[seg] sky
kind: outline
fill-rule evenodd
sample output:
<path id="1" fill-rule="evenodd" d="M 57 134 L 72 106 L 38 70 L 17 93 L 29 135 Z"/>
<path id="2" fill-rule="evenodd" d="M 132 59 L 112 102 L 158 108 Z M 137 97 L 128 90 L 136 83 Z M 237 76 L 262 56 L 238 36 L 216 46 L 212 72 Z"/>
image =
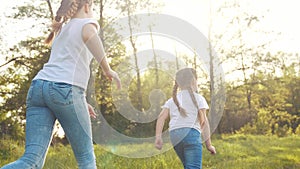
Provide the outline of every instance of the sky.
<path id="1" fill-rule="evenodd" d="M 278 41 L 273 44 L 277 49 L 282 50 L 295 52 L 294 51 L 300 52 L 299 46 L 300 42 L 300 25 L 299 21 L 300 12 L 299 8 L 300 4 L 300 1 L 296 0 L 238 0 L 240 3 L 242 11 L 263 16 L 258 24 L 258 31 L 271 31 L 282 34 L 278 36 Z M 201 0 L 165 0 L 166 5 L 163 11 L 166 13 L 173 15 L 186 20 L 198 27 L 203 33 L 207 35 L 209 20 L 210 16 L 214 20 L 213 25 L 214 29 L 222 30 L 225 26 L 226 16 L 237 15 L 238 11 L 233 9 L 224 16 L 222 16 L 216 11 L 220 8 L 226 4 L 224 0 L 217 1 Z M 257 41 L 257 37 L 253 36 L 249 37 L 249 41 Z M 210 5 L 212 10 L 211 16 L 209 11 Z M 271 37 L 258 37 L 260 38 L 264 38 L 266 39 Z M 228 2 L 234 2 L 234 0 L 228 0 Z M 218 15 L 218 18 L 215 16 Z"/>
<path id="2" fill-rule="evenodd" d="M 171 15 L 182 19 L 195 26 L 206 36 L 208 31 L 209 19 L 212 18 L 213 22 L 213 28 L 216 32 L 220 33 L 228 31 L 236 31 L 232 27 L 228 30 L 224 29 L 228 21 L 228 17 L 236 15 L 242 11 L 261 16 L 260 21 L 253 29 L 262 32 L 273 32 L 271 33 L 260 36 L 254 32 L 245 32 L 245 36 L 249 45 L 254 45 L 260 41 L 273 39 L 273 43 L 269 45 L 269 50 L 274 51 L 278 51 L 282 50 L 288 52 L 300 52 L 299 43 L 300 45 L 300 26 L 298 17 L 300 16 L 300 10 L 297 9 L 300 5 L 300 1 L 296 0 L 238 0 L 241 6 L 240 11 L 232 9 L 224 9 L 224 4 L 228 3 L 232 3 L 236 0 L 222 0 L 218 1 L 200 0 L 153 0 L 153 2 L 163 2 L 164 5 L 161 10 L 162 13 Z M 31 28 L 32 25 L 26 23 L 38 22 L 33 20 L 22 20 L 14 23 L 3 15 L 3 13 L 9 13 L 13 7 L 29 0 L 17 1 L 9 1 L 1 0 L 0 13 L 0 29 L 6 33 L 2 35 L 2 48 L 8 48 L 20 41 L 32 36 L 38 36 L 39 32 L 36 30 Z M 230 47 L 230 44 L 226 42 L 219 42 L 225 47 Z M 4 57 L 0 57 L 0 64 L 4 62 Z M 216 12 L 220 9 L 224 12 L 223 16 L 220 12 Z"/>
<path id="3" fill-rule="evenodd" d="M 253 0 L 249 1 L 245 0 L 239 0 L 243 5 L 243 10 L 248 11 L 255 11 L 265 13 L 263 24 L 263 28 L 273 30 L 285 34 L 286 39 L 299 39 L 300 35 L 299 31 L 300 25 L 298 22 L 298 16 L 300 16 L 300 10 L 298 10 L 300 3 L 298 0 Z M 203 33 L 206 33 L 208 24 L 209 12 L 210 4 L 212 7 L 213 14 L 221 5 L 225 3 L 225 0 L 216 1 L 202 0 L 154 0 L 154 2 L 162 2 L 166 5 L 162 9 L 162 13 L 169 14 L 178 17 L 187 21 L 199 28 Z M 12 9 L 10 8 L 29 0 L 17 1 L 11 1 L 1 0 L 0 13 L 6 13 Z M 1 15 L 1 20 L 0 22 L 2 27 L 9 28 L 12 23 L 6 23 L 4 18 L 2 18 L 6 16 Z M 17 28 L 13 28 L 16 30 L 8 34 L 6 40 L 11 41 L 10 44 L 13 43 L 12 34 L 19 32 Z M 24 25 L 21 21 L 18 25 Z M 232 2 L 235 0 L 226 0 Z M 264 12 L 268 10 L 268 13 Z"/>

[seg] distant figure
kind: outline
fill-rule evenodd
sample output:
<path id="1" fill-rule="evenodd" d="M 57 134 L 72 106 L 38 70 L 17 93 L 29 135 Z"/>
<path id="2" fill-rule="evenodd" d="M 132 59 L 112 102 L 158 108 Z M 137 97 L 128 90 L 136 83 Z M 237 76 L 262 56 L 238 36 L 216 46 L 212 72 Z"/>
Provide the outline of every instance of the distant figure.
<path id="1" fill-rule="evenodd" d="M 49 145 L 52 139 L 52 135 L 54 124 L 57 118 L 61 125 L 70 143 L 80 169 L 96 169 L 96 163 L 92 139 L 92 134 L 90 116 L 95 117 L 96 115 L 93 108 L 86 102 L 85 93 L 90 75 L 89 65 L 93 57 L 99 62 L 106 76 L 111 79 L 115 80 L 119 88 L 122 87 L 117 73 L 112 70 L 109 65 L 106 58 L 102 43 L 98 35 L 99 26 L 96 20 L 92 19 L 92 0 L 62 0 L 61 5 L 58 10 L 54 21 L 52 25 L 52 32 L 46 40 L 48 44 L 52 43 L 51 55 L 49 60 L 34 78 L 29 89 L 26 101 L 27 108 L 26 111 L 26 142 L 25 153 L 20 159 L 5 166 L 1 169 L 40 169 L 43 167 Z"/>
<path id="2" fill-rule="evenodd" d="M 201 133 L 205 142 L 207 150 L 211 152 L 211 154 L 216 154 L 216 150 L 214 146 L 212 146 L 210 138 L 210 130 L 208 120 L 206 116 L 206 109 L 208 109 L 208 105 L 204 97 L 199 94 L 195 93 L 197 90 L 197 80 L 196 71 L 191 68 L 186 68 L 179 70 L 176 74 L 175 84 L 173 90 L 173 97 L 168 100 L 162 107 L 163 108 L 157 120 L 156 129 L 156 134 L 155 147 L 160 150 L 163 147 L 162 132 L 165 121 L 168 117 L 170 115 L 169 129 L 171 142 L 176 153 L 180 159 L 185 169 L 202 169 L 202 148 Z M 178 87 L 179 87 L 181 92 L 177 93 Z"/>

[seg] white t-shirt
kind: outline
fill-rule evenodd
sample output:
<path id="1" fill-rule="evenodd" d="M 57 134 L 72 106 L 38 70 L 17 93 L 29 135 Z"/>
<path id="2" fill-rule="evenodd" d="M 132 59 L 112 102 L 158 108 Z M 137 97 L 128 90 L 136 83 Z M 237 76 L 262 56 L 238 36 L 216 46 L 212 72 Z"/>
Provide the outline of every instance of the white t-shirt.
<path id="1" fill-rule="evenodd" d="M 198 112 L 197 108 L 194 104 L 188 90 L 183 90 L 179 92 L 178 91 L 177 98 L 179 103 L 181 107 L 185 109 L 187 113 L 186 117 L 181 116 L 179 111 L 176 105 L 173 100 L 173 98 L 171 98 L 161 107 L 169 109 L 170 114 L 169 131 L 180 128 L 188 127 L 189 128 L 193 128 L 201 132 L 200 124 L 198 118 Z M 207 103 L 204 97 L 194 92 L 195 98 L 196 98 L 199 109 L 207 109 L 209 108 Z"/>
<path id="2" fill-rule="evenodd" d="M 89 18 L 74 18 L 69 21 L 66 25 L 62 27 L 61 31 L 55 39 L 54 39 L 49 60 L 39 72 L 34 79 L 40 79 L 57 82 L 62 82 L 74 85 L 86 89 L 90 75 L 90 70 L 89 66 L 93 56 L 85 44 L 82 38 L 82 30 L 85 25 L 91 23 L 96 25 L 99 31 L 99 26 L 96 20 Z"/>

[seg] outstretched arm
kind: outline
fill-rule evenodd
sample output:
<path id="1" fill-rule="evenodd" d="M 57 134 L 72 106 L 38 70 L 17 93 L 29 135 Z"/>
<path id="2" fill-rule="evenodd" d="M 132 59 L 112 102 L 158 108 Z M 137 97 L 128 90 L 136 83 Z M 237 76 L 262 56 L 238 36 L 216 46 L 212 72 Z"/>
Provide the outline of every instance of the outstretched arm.
<path id="1" fill-rule="evenodd" d="M 108 64 L 103 45 L 101 40 L 97 33 L 97 30 L 95 25 L 93 24 L 88 24 L 84 26 L 82 33 L 82 38 L 86 45 L 89 50 L 95 58 L 100 65 L 105 74 L 110 80 L 114 79 L 116 82 L 118 88 L 120 89 L 121 87 L 121 82 L 117 73 L 111 69 L 110 65 Z"/>
<path id="2" fill-rule="evenodd" d="M 166 118 L 167 119 L 169 115 L 169 109 L 165 108 L 163 108 L 163 109 L 159 115 L 158 120 L 157 118 L 156 129 L 156 134 L 155 147 L 160 150 L 162 149 L 163 143 L 162 136 L 162 132 Z"/>
<path id="3" fill-rule="evenodd" d="M 200 119 L 204 118 L 203 119 L 202 121 L 200 120 L 201 127 L 202 133 L 202 137 L 205 142 L 205 143 L 207 150 L 211 152 L 211 154 L 216 154 L 216 150 L 214 146 L 212 146 L 211 142 L 210 133 L 210 129 L 209 122 L 206 115 L 206 109 L 200 109 L 198 113 L 199 113 L 199 117 L 203 117 L 201 118 Z"/>

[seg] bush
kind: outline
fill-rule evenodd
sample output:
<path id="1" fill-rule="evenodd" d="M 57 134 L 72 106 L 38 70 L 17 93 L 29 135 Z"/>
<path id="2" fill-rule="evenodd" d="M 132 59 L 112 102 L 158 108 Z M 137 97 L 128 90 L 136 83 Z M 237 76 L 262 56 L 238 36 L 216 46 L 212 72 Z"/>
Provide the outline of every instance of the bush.
<path id="1" fill-rule="evenodd" d="M 258 112 L 257 117 L 253 123 L 252 125 L 249 123 L 242 127 L 237 133 L 246 134 L 263 135 L 270 135 L 272 132 L 270 124 L 272 117 L 268 111 L 263 109 Z"/>
<path id="2" fill-rule="evenodd" d="M 299 136 L 300 136 L 300 126 L 299 124 L 295 131 L 295 134 Z"/>
<path id="3" fill-rule="evenodd" d="M 23 142 L 20 142 L 12 140 L 1 139 L 0 142 L 0 162 L 1 160 L 0 166 L 5 164 L 6 163 L 13 161 L 20 157 L 21 157 L 22 153 L 23 155 L 24 150 L 24 146 Z"/>
<path id="4" fill-rule="evenodd" d="M 252 124 L 249 123 L 242 127 L 237 133 L 245 134 L 264 135 L 276 135 L 280 137 L 282 137 L 287 136 L 292 134 L 292 129 L 291 125 L 292 115 L 286 112 L 278 111 L 271 111 L 266 109 L 262 109 L 258 111 L 257 117 Z"/>

